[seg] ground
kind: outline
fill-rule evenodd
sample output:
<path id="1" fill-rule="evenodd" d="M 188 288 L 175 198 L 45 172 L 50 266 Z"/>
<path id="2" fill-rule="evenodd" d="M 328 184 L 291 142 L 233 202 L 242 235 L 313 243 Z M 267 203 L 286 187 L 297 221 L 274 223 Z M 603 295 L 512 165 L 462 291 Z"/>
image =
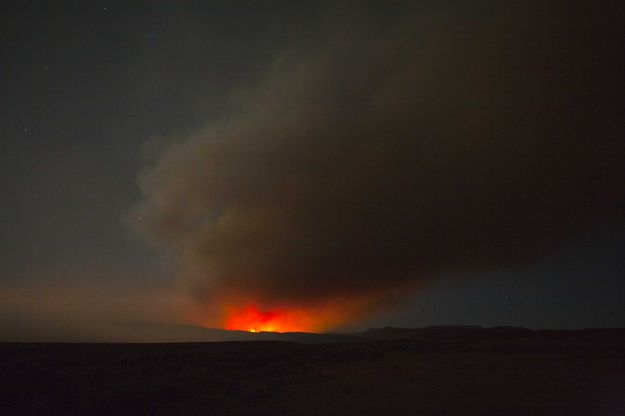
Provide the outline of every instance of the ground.
<path id="1" fill-rule="evenodd" d="M 413 339 L 403 340 L 305 345 L 300 343 L 275 341 L 159 344 L 0 344 L 0 414 L 161 415 L 445 415 L 625 415 L 625 350 L 619 345 L 573 346 L 494 342 L 487 344 L 474 342 L 429 344 Z"/>

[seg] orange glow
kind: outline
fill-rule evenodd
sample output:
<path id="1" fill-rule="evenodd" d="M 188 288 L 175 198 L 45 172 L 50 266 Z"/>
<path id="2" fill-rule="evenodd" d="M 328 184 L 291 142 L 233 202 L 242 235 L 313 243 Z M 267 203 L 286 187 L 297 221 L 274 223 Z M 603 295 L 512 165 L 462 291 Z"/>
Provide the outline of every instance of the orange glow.
<path id="1" fill-rule="evenodd" d="M 250 305 L 239 309 L 232 310 L 228 315 L 225 321 L 225 328 L 231 330 L 242 330 L 252 332 L 305 332 L 318 330 L 321 322 L 317 322 L 311 314 L 305 311 L 284 309 L 275 309 L 263 311 L 259 309 L 256 305 Z"/>
<path id="2" fill-rule="evenodd" d="M 280 302 L 256 301 L 240 295 L 236 297 L 223 297 L 221 302 L 212 305 L 217 307 L 212 311 L 198 309 L 189 315 L 188 321 L 208 328 L 217 326 L 229 330 L 236 330 L 252 332 L 319 332 L 338 328 L 350 322 L 354 322 L 374 310 L 379 309 L 378 299 L 381 295 L 376 294 L 368 296 L 363 295 L 337 298 L 314 304 L 304 304 Z"/>

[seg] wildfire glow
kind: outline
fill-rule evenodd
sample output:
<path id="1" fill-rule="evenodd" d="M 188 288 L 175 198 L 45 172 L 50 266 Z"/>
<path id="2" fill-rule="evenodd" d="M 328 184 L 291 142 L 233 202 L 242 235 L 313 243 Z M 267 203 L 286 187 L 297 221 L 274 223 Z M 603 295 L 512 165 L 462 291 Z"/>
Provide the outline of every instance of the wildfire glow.
<path id="1" fill-rule="evenodd" d="M 246 307 L 234 310 L 228 314 L 225 323 L 225 328 L 231 330 L 243 330 L 251 332 L 305 332 L 318 330 L 319 323 L 315 321 L 314 317 L 303 311 L 283 309 L 275 309 L 264 311 L 260 310 L 254 304 Z"/>
<path id="2" fill-rule="evenodd" d="M 339 327 L 348 322 L 352 322 L 363 316 L 363 311 L 371 310 L 372 301 L 364 296 L 357 298 L 351 297 L 350 299 L 340 298 L 320 304 L 301 304 L 273 302 L 269 304 L 239 299 L 224 300 L 221 309 L 221 317 L 218 322 L 202 319 L 200 325 L 210 327 L 216 324 L 224 329 L 254 332 L 320 332 Z"/>

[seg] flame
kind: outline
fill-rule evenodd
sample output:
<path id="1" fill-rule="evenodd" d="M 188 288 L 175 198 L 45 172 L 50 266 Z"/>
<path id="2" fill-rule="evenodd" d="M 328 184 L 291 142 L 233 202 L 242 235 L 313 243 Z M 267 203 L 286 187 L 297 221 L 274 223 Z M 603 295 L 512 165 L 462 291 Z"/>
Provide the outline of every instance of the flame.
<path id="1" fill-rule="evenodd" d="M 261 310 L 255 305 L 249 305 L 242 308 L 236 308 L 230 311 L 227 315 L 224 327 L 230 330 L 242 330 L 252 332 L 309 332 L 321 329 L 321 324 L 310 312 L 303 310 L 278 308 L 269 310 Z"/>
<path id="2" fill-rule="evenodd" d="M 320 332 L 339 327 L 347 323 L 362 318 L 366 313 L 375 307 L 376 296 L 362 296 L 327 300 L 323 303 L 309 304 L 259 301 L 244 299 L 240 296 L 236 299 L 225 297 L 212 312 L 197 310 L 195 314 L 189 316 L 189 320 L 205 327 L 211 327 L 218 326 L 228 330 L 236 330 L 252 332 Z"/>

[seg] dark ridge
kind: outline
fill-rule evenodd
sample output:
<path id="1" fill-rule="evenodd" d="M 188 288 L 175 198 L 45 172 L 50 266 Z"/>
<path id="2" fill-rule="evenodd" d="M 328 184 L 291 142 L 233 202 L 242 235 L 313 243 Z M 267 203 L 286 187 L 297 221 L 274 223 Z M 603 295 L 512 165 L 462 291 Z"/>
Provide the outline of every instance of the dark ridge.
<path id="1" fill-rule="evenodd" d="M 427 351 L 455 351 L 496 350 L 500 351 L 573 350 L 588 351 L 611 350 L 625 351 L 625 329 L 611 328 L 582 329 L 578 330 L 534 330 L 520 327 L 502 326 L 486 328 L 479 326 L 434 326 L 418 328 L 399 328 L 393 327 L 375 328 L 353 333 L 259 332 L 255 333 L 184 325 L 134 324 L 125 327 L 131 335 L 123 339 L 113 339 L 107 344 L 122 343 L 154 343 L 162 345 L 180 343 L 216 343 L 279 342 L 305 344 L 369 343 L 390 342 L 400 342 L 406 348 Z M 84 339 L 85 343 L 99 343 L 99 340 Z"/>

